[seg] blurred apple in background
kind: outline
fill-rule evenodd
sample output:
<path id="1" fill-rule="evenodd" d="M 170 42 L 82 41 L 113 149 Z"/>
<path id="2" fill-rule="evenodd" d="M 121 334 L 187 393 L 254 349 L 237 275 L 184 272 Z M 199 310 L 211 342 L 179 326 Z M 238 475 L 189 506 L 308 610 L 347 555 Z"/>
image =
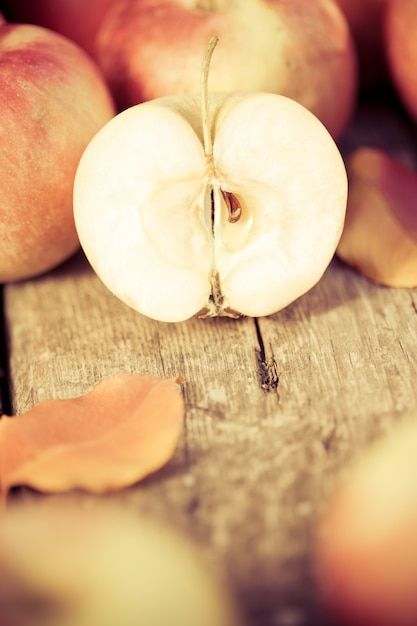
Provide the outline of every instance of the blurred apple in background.
<path id="1" fill-rule="evenodd" d="M 293 98 L 315 113 L 334 137 L 340 136 L 350 118 L 356 98 L 357 77 L 355 52 L 349 29 L 342 13 L 332 0 L 244 0 L 119 0 L 108 10 L 97 35 L 96 57 L 111 87 L 119 109 L 161 96 L 198 93 L 202 49 L 211 34 L 217 34 L 221 44 L 211 67 L 209 91 L 258 90 L 281 94 Z"/>
<path id="2" fill-rule="evenodd" d="M 391 0 L 388 6 L 385 25 L 385 39 L 389 66 L 392 78 L 400 98 L 411 115 L 417 121 L 417 0 Z"/>
<path id="3" fill-rule="evenodd" d="M 203 555 L 200 546 L 174 527 L 98 501 L 83 507 L 81 501 L 52 499 L 11 506 L 0 518 L 0 625 L 7 626 L 244 626 L 225 575 L 221 575 Z"/>
<path id="4" fill-rule="evenodd" d="M 384 18 L 387 5 L 389 0 L 335 0 L 345 15 L 351 29 L 358 55 L 360 85 L 365 89 L 379 87 L 388 82 L 388 75 L 384 39 Z"/>
<path id="5" fill-rule="evenodd" d="M 0 176 L 1 201 L 0 206 L 0 282 L 7 282 L 36 275 L 53 267 L 71 255 L 79 246 L 73 219 L 72 200 L 73 180 L 81 153 L 93 136 L 114 114 L 114 106 L 108 89 L 98 68 L 83 50 L 67 39 L 47 29 L 29 25 L 5 24 L 0 27 L 0 155 L 2 165 Z"/>
<path id="6" fill-rule="evenodd" d="M 51 29 L 73 40 L 91 54 L 93 51 L 95 34 L 105 12 L 115 0 L 3 0 L 2 7 L 7 18 L 11 22 L 36 24 Z"/>
<path id="7" fill-rule="evenodd" d="M 416 415 L 412 414 L 387 434 L 363 452 L 346 472 L 318 525 L 314 553 L 314 560 L 321 597 L 328 610 L 345 626 L 415 626 L 417 622 L 417 426 Z"/>

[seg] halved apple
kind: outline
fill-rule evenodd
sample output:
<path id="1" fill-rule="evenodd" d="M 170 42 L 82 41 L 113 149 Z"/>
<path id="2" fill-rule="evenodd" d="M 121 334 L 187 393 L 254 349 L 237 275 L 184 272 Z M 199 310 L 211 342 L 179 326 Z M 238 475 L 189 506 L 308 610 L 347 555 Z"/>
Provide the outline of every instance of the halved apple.
<path id="1" fill-rule="evenodd" d="M 75 179 L 74 200 L 75 220 L 81 244 L 92 266 L 109 289 L 126 303 L 147 316 L 163 321 L 181 321 L 196 315 L 265 316 L 280 310 L 312 287 L 320 278 L 331 260 L 342 232 L 347 198 L 347 178 L 344 164 L 336 144 L 321 122 L 303 106 L 284 96 L 259 92 L 205 94 L 203 88 L 201 96 L 165 97 L 134 106 L 117 115 L 94 138 L 82 156 Z"/>

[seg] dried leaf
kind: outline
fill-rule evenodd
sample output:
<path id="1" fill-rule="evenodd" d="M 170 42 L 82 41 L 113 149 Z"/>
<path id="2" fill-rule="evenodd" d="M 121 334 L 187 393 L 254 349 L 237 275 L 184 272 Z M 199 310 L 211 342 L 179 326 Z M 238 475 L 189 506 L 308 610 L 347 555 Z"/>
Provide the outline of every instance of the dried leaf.
<path id="1" fill-rule="evenodd" d="M 11 486 L 26 485 L 44 492 L 61 492 L 77 488 L 99 493 L 115 490 L 132 484 L 164 465 L 171 457 L 174 451 L 182 428 L 184 409 L 183 399 L 178 388 L 178 378 L 164 379 L 140 374 L 120 374 L 104 381 L 89 393 L 79 398 L 63 400 L 51 400 L 39 404 L 24 414 L 12 417 L 3 416 L 0 421 L 0 493 L 5 500 Z"/>
<path id="2" fill-rule="evenodd" d="M 337 251 L 339 257 L 369 279 L 377 283 L 393 287 L 417 287 L 417 173 L 398 162 L 381 150 L 372 148 L 360 148 L 352 153 L 347 162 L 347 168 L 349 179 L 349 192 L 345 225 Z"/>

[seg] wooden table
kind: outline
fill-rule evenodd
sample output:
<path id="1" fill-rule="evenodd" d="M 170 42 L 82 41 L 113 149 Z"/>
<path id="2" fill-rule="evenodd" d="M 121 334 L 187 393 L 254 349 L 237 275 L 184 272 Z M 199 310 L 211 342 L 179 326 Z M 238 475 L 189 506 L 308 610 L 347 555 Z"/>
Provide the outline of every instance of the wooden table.
<path id="1" fill-rule="evenodd" d="M 224 570 L 252 626 L 310 626 L 328 623 L 318 610 L 310 567 L 312 538 L 317 519 L 346 464 L 417 404 L 417 291 L 385 288 L 372 284 L 335 259 L 320 282 L 307 294 L 281 312 L 267 318 L 193 320 L 167 325 L 143 317 L 112 296 L 97 278 L 80 252 L 59 268 L 39 278 L 3 287 L 4 319 L 7 338 L 11 410 L 20 414 L 44 399 L 80 396 L 104 378 L 122 371 L 147 373 L 164 376 L 181 375 L 185 381 L 186 423 L 175 457 L 161 470 L 136 486 L 106 497 L 120 501 L 133 509 L 169 520 L 194 537 L 204 551 Z M 415 163 L 414 139 L 400 117 L 387 127 L 385 108 L 370 116 L 360 111 L 344 144 L 347 151 L 359 143 L 382 144 L 399 157 Z M 37 498 L 29 492 L 15 497 Z M 94 499 L 84 493 L 79 498 Z"/>

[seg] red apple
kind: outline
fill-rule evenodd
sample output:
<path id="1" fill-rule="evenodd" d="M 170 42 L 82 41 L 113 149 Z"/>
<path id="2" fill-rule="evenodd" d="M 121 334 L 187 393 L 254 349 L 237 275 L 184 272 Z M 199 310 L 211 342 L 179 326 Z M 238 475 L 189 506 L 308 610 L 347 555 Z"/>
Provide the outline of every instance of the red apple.
<path id="1" fill-rule="evenodd" d="M 334 137 L 340 136 L 350 118 L 356 97 L 356 58 L 353 43 L 345 18 L 337 6 L 329 0 L 217 0 L 119 0 L 108 11 L 98 32 L 96 57 L 106 76 L 120 109 L 161 96 L 196 93 L 199 89 L 200 65 L 204 47 L 210 35 L 218 34 L 219 44 L 211 67 L 209 91 L 257 90 L 281 94 L 295 99 L 317 115 Z"/>
<path id="2" fill-rule="evenodd" d="M 7 24 L 0 27 L 0 157 L 1 161 L 0 182 L 1 195 L 0 212 L 0 282 L 7 282 L 39 274 L 55 266 L 73 253 L 79 245 L 73 219 L 72 202 L 73 179 L 81 154 L 92 137 L 114 115 L 114 106 L 107 87 L 97 67 L 87 54 L 75 44 L 60 35 L 38 26 Z"/>
<path id="3" fill-rule="evenodd" d="M 416 415 L 412 415 L 388 435 L 377 442 L 359 458 L 346 472 L 344 481 L 338 487 L 318 525 L 313 558 L 320 590 L 324 601 L 330 611 L 335 613 L 345 626 L 415 626 L 417 622 L 417 426 Z"/>
<path id="4" fill-rule="evenodd" d="M 115 0 L 3 0 L 4 12 L 10 22 L 27 23 L 35 24 L 48 28 L 66 36 L 77 43 L 92 55 L 95 35 L 99 25 L 106 11 Z"/>
<path id="5" fill-rule="evenodd" d="M 413 117 L 417 120 L 417 75 L 416 71 L 417 61 L 417 0 L 391 0 L 387 11 L 385 27 L 385 33 L 388 61 L 394 84 L 403 103 Z"/>
<path id="6" fill-rule="evenodd" d="M 335 0 L 345 15 L 351 29 L 358 55 L 359 67 L 359 75 L 361 86 L 365 88 L 371 88 L 380 86 L 388 81 L 388 75 L 384 39 L 384 33 L 383 22 L 388 0 Z"/>

